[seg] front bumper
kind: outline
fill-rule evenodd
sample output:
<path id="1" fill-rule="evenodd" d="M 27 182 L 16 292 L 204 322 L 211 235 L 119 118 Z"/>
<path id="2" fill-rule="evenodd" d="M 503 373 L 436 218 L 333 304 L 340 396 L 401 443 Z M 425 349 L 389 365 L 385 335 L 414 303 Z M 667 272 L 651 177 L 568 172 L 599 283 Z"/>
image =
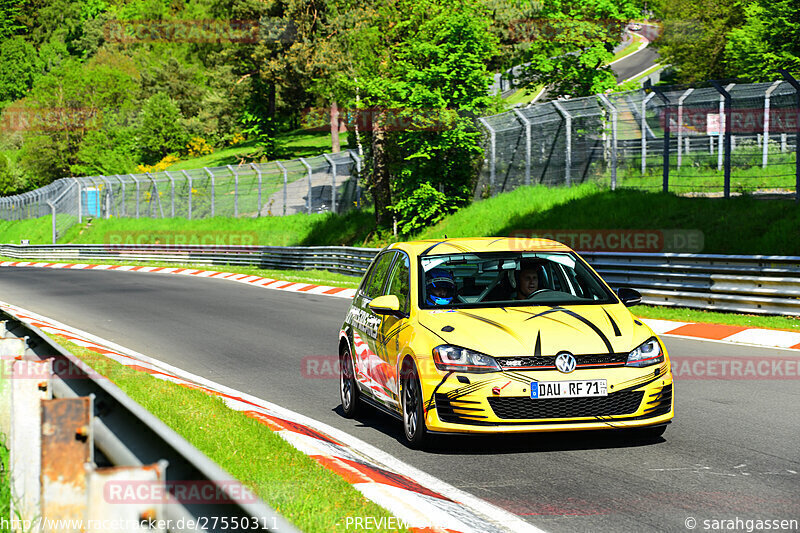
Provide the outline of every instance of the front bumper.
<path id="1" fill-rule="evenodd" d="M 500 372 L 488 374 L 459 374 L 455 373 L 426 381 L 425 392 L 426 423 L 429 431 L 445 433 L 511 433 L 633 428 L 668 424 L 674 415 L 673 379 L 667 363 L 640 369 L 627 367 L 610 370 L 586 370 L 567 375 L 554 371 Z M 530 399 L 530 386 L 532 381 L 561 381 L 574 379 L 606 379 L 609 387 L 606 397 L 538 399 Z"/>

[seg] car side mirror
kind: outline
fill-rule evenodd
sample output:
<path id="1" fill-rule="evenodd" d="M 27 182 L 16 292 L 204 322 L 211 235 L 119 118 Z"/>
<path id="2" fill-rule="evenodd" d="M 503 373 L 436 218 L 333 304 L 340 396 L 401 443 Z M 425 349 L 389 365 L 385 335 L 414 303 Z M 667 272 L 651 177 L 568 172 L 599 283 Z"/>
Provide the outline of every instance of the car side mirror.
<path id="1" fill-rule="evenodd" d="M 626 287 L 622 287 L 617 290 L 617 294 L 619 298 L 626 307 L 630 307 L 641 303 L 641 294 L 637 290 L 630 288 Z"/>
<path id="2" fill-rule="evenodd" d="M 385 295 L 374 298 L 368 305 L 373 312 L 380 315 L 390 315 L 401 316 L 400 305 L 399 300 L 396 295 Z"/>

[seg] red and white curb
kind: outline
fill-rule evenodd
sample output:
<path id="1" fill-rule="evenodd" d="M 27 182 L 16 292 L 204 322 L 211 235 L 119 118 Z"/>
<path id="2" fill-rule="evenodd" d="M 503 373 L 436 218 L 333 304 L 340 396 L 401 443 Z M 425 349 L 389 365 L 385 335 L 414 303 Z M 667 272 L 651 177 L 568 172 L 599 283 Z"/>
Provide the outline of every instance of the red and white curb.
<path id="1" fill-rule="evenodd" d="M 286 281 L 243 274 L 186 268 L 86 264 L 14 261 L 0 262 L 0 267 L 24 267 L 80 269 L 187 275 L 205 278 L 224 279 L 262 288 L 339 297 L 352 299 L 355 294 L 355 289 Z M 657 333 L 706 340 L 729 342 L 774 348 L 800 349 L 800 332 L 703 323 L 693 323 L 645 318 L 640 318 Z"/>
<path id="2" fill-rule="evenodd" d="M 342 431 L 269 402 L 227 387 L 101 338 L 22 308 L 0 301 L 0 308 L 27 324 L 67 339 L 75 344 L 101 354 L 121 364 L 149 374 L 154 377 L 204 391 L 222 399 L 230 409 L 242 412 L 268 426 L 297 449 L 340 476 L 370 500 L 391 512 L 401 524 L 416 532 L 466 533 L 477 532 L 543 532 L 517 516 L 435 478 Z M 346 525 L 344 516 L 336 527 Z"/>
<path id="3" fill-rule="evenodd" d="M 791 349 L 800 349 L 800 332 L 796 332 L 780 330 L 718 324 L 698 323 L 692 323 L 645 318 L 639 318 L 644 322 L 658 335 L 669 335 L 714 341 L 718 341 L 751 345 L 763 347 Z"/>
<path id="4" fill-rule="evenodd" d="M 355 289 L 312 284 L 303 282 L 293 282 L 244 274 L 187 268 L 120 265 L 105 265 L 74 263 L 51 263 L 47 262 L 5 261 L 0 262 L 0 266 L 11 267 L 24 267 L 70 269 L 75 270 L 111 270 L 131 272 L 170 274 L 175 274 L 218 279 L 224 279 L 263 288 L 293 292 L 325 295 L 346 298 L 353 298 L 355 294 Z"/>

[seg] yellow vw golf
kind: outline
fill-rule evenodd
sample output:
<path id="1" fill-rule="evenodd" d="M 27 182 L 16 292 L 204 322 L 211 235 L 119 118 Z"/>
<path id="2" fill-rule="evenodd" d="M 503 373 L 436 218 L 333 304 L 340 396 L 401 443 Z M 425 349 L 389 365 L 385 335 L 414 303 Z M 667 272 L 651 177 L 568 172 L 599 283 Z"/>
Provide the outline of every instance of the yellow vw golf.
<path id="1" fill-rule="evenodd" d="M 617 428 L 634 430 L 647 439 L 660 436 L 673 416 L 673 382 L 667 350 L 650 328 L 634 317 L 626 307 L 638 303 L 641 295 L 632 289 L 620 288 L 616 294 L 580 256 L 563 244 L 545 239 L 479 238 L 395 243 L 377 254 L 360 284 L 339 335 L 340 391 L 343 413 L 353 418 L 362 404 L 370 404 L 402 420 L 406 439 L 412 447 L 422 445 L 428 434 L 559 431 Z"/>

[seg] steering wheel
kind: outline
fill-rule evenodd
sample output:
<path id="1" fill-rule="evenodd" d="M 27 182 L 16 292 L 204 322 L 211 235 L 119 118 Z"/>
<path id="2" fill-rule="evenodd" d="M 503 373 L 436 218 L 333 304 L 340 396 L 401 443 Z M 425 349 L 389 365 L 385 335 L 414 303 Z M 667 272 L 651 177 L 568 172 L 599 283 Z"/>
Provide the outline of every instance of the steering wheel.
<path id="1" fill-rule="evenodd" d="M 547 288 L 541 288 L 536 290 L 527 297 L 530 298 L 536 295 L 544 292 L 547 291 L 553 292 L 553 289 Z"/>

